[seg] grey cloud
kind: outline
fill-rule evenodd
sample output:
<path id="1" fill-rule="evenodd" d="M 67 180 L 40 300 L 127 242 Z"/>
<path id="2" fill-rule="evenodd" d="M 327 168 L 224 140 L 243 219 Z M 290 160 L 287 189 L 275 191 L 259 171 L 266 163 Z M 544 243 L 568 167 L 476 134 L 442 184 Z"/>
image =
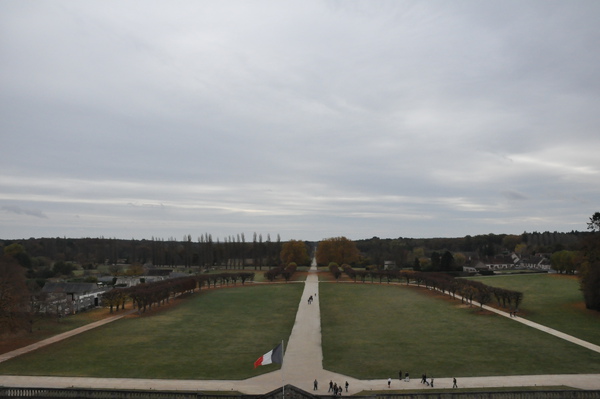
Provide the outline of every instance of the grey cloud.
<path id="1" fill-rule="evenodd" d="M 32 216 L 38 218 L 46 219 L 48 218 L 43 212 L 39 210 L 29 209 L 25 209 L 15 205 L 5 205 L 1 207 L 4 211 L 20 215 L 25 215 Z"/>
<path id="2" fill-rule="evenodd" d="M 529 199 L 528 196 L 516 191 L 509 190 L 507 191 L 502 191 L 502 195 L 506 198 L 510 200 L 521 201 Z"/>
<path id="3" fill-rule="evenodd" d="M 287 3 L 230 1 L 222 2 L 145 2 L 143 9 L 131 2 L 87 3 L 61 1 L 31 5 L 19 2 L 0 2 L 0 124 L 5 152 L 0 160 L 0 204 L 44 209 L 58 222 L 15 226 L 10 218 L 0 220 L 0 236 L 70 235 L 178 236 L 198 230 L 226 234 L 260 229 L 289 238 L 318 239 L 335 232 L 356 238 L 371 236 L 453 235 L 532 230 L 572 230 L 578 218 L 584 224 L 598 197 L 599 162 L 597 157 L 600 96 L 598 61 L 599 27 L 595 18 L 600 8 L 595 2 L 559 3 L 506 1 L 477 2 L 299 2 Z M 562 189 L 573 193 L 568 198 L 548 195 Z"/>

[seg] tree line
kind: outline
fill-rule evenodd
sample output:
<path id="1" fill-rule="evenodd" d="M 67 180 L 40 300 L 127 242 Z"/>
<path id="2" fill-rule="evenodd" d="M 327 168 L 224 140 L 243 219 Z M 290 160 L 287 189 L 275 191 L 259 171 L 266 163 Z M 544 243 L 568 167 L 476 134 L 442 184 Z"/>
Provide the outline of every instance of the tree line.
<path id="1" fill-rule="evenodd" d="M 159 306 L 169 302 L 169 300 L 185 293 L 191 293 L 201 289 L 204 284 L 207 288 L 232 284 L 236 285 L 239 280 L 243 286 L 248 281 L 254 280 L 254 273 L 248 272 L 240 272 L 238 273 L 220 273 L 183 277 L 140 284 L 135 286 L 123 288 L 117 287 L 109 291 L 105 292 L 102 296 L 104 306 L 109 308 L 110 314 L 114 310 L 125 309 L 125 304 L 129 299 L 133 303 L 133 307 L 138 309 L 140 313 L 152 309 L 153 306 Z"/>
<path id="2" fill-rule="evenodd" d="M 173 266 L 177 265 L 206 267 L 219 266 L 230 268 L 279 264 L 282 243 L 278 233 L 276 240 L 272 240 L 269 233 L 264 240 L 262 234 L 253 233 L 252 240 L 247 240 L 244 234 L 233 235 L 220 239 L 206 233 L 193 240 L 191 235 L 185 235 L 181 241 L 172 237 L 168 239 L 157 238 L 137 240 L 135 239 L 127 240 L 112 238 L 33 238 L 22 240 L 2 240 L 0 246 L 5 248 L 13 244 L 21 245 L 25 249 L 18 255 L 20 264 L 28 268 L 47 266 L 54 262 L 75 262 L 86 268 L 93 268 L 99 264 L 135 263 L 159 266 Z"/>
<path id="3" fill-rule="evenodd" d="M 522 256 L 528 256 L 543 253 L 552 253 L 563 250 L 578 250 L 581 239 L 590 233 L 573 231 L 568 233 L 554 232 L 525 232 L 521 234 L 490 234 L 449 238 L 383 238 L 375 237 L 354 241 L 362 256 L 360 266 L 381 265 L 386 261 L 391 261 L 401 268 L 412 268 L 418 260 L 422 268 L 436 268 L 435 258 L 443 256 L 447 251 L 455 256 L 458 254 L 468 254 L 467 257 L 475 257 L 481 259 L 488 259 L 505 252 L 517 252 Z M 460 265 L 463 259 L 456 259 L 456 266 Z"/>
<path id="4" fill-rule="evenodd" d="M 330 271 L 337 281 L 344 273 L 355 282 L 360 281 L 364 283 L 368 277 L 372 284 L 376 279 L 380 283 L 397 281 L 400 283 L 405 282 L 407 286 L 411 282 L 419 286 L 424 285 L 425 287 L 437 290 L 443 293 L 447 293 L 455 299 L 457 294 L 461 297 L 463 302 L 472 303 L 474 298 L 482 306 L 488 304 L 495 299 L 499 307 L 517 310 L 525 295 L 521 292 L 489 286 L 477 281 L 468 280 L 454 277 L 444 273 L 426 272 L 422 272 L 411 270 L 356 270 L 347 264 L 341 265 L 341 271 L 337 264 L 333 263 L 329 265 Z"/>

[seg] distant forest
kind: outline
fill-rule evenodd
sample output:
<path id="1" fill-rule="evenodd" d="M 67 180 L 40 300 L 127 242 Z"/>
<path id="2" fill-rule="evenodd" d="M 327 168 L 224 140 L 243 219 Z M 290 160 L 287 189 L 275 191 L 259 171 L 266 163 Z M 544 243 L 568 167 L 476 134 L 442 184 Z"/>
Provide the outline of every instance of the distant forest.
<path id="1" fill-rule="evenodd" d="M 214 240 L 210 234 L 205 234 L 194 241 L 189 234 L 181 240 L 153 238 L 149 240 L 127 240 L 111 238 L 33 238 L 18 240 L 0 240 L 0 248 L 19 243 L 25 250 L 18 262 L 25 267 L 47 266 L 55 262 L 76 262 L 86 269 L 91 269 L 101 264 L 114 264 L 121 263 L 160 266 L 209 267 L 216 266 L 228 268 L 272 266 L 279 266 L 282 243 L 278 235 L 275 241 L 255 233 L 250 241 L 242 234 Z M 573 231 L 569 233 L 549 232 L 526 232 L 520 235 L 494 234 L 468 236 L 457 238 L 383 238 L 376 237 L 354 241 L 361 254 L 360 266 L 381 265 L 386 261 L 394 262 L 398 267 L 411 267 L 415 258 L 429 255 L 433 252 L 443 252 L 462 253 L 469 257 L 484 259 L 511 252 L 518 246 L 521 253 L 535 254 L 577 249 L 581 238 L 590 233 Z M 305 241 L 311 252 L 315 250 L 318 242 Z"/>

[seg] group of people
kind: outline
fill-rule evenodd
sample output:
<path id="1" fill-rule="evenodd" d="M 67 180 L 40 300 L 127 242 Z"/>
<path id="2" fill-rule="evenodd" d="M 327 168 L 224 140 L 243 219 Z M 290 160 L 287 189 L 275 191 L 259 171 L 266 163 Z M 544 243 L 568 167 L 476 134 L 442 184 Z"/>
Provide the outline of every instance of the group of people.
<path id="1" fill-rule="evenodd" d="M 435 378 L 431 377 L 429 382 L 427 379 L 427 375 L 425 373 L 421 375 L 423 376 L 422 377 L 421 382 L 422 384 L 426 384 L 428 386 L 434 387 L 434 379 Z"/>
<path id="2" fill-rule="evenodd" d="M 434 378 L 430 377 L 428 381 L 427 375 L 423 372 L 421 382 L 422 384 L 426 384 L 428 386 L 434 387 Z M 407 372 L 403 375 L 402 371 L 399 371 L 398 376 L 399 380 L 402 381 L 409 382 L 410 380 L 409 373 Z M 453 388 L 458 388 L 456 378 L 453 378 Z M 388 377 L 388 388 L 392 387 L 391 386 L 392 379 Z"/>
<path id="3" fill-rule="evenodd" d="M 331 379 L 329 383 L 329 388 L 328 392 L 332 392 L 334 396 L 341 396 L 342 392 L 343 392 L 343 388 L 341 384 L 334 383 Z M 315 378 L 314 383 L 314 390 L 318 390 L 318 382 Z M 345 389 L 347 393 L 348 391 L 349 384 L 347 380 L 345 383 Z"/>
<path id="4" fill-rule="evenodd" d="M 409 374 L 407 371 L 404 375 L 404 378 L 402 371 L 399 371 L 399 379 L 400 381 L 405 380 L 403 381 L 409 382 L 410 380 Z"/>

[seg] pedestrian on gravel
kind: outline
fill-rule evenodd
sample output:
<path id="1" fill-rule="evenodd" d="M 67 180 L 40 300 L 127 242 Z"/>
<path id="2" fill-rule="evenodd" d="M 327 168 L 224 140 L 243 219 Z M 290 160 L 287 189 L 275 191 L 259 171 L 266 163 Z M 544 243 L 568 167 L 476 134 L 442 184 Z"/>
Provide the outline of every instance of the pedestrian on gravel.
<path id="1" fill-rule="evenodd" d="M 434 379 L 435 378 L 431 377 L 430 386 L 433 387 L 434 387 Z"/>
<path id="2" fill-rule="evenodd" d="M 391 378 L 388 378 L 388 388 L 390 388 L 391 384 Z"/>
<path id="3" fill-rule="evenodd" d="M 456 378 L 453 378 L 453 388 L 458 388 L 457 386 L 457 382 Z"/>
<path id="4" fill-rule="evenodd" d="M 314 381 L 313 388 L 313 390 L 318 390 L 318 382 L 316 378 Z"/>
<path id="5" fill-rule="evenodd" d="M 401 369 L 399 372 L 399 380 L 401 381 L 403 379 L 403 375 Z"/>
<path id="6" fill-rule="evenodd" d="M 333 390 L 333 384 L 332 380 L 330 380 L 329 387 L 329 388 L 328 392 L 332 392 Z"/>
<path id="7" fill-rule="evenodd" d="M 347 393 L 348 391 L 349 384 L 347 380 L 345 383 L 345 388 Z"/>

